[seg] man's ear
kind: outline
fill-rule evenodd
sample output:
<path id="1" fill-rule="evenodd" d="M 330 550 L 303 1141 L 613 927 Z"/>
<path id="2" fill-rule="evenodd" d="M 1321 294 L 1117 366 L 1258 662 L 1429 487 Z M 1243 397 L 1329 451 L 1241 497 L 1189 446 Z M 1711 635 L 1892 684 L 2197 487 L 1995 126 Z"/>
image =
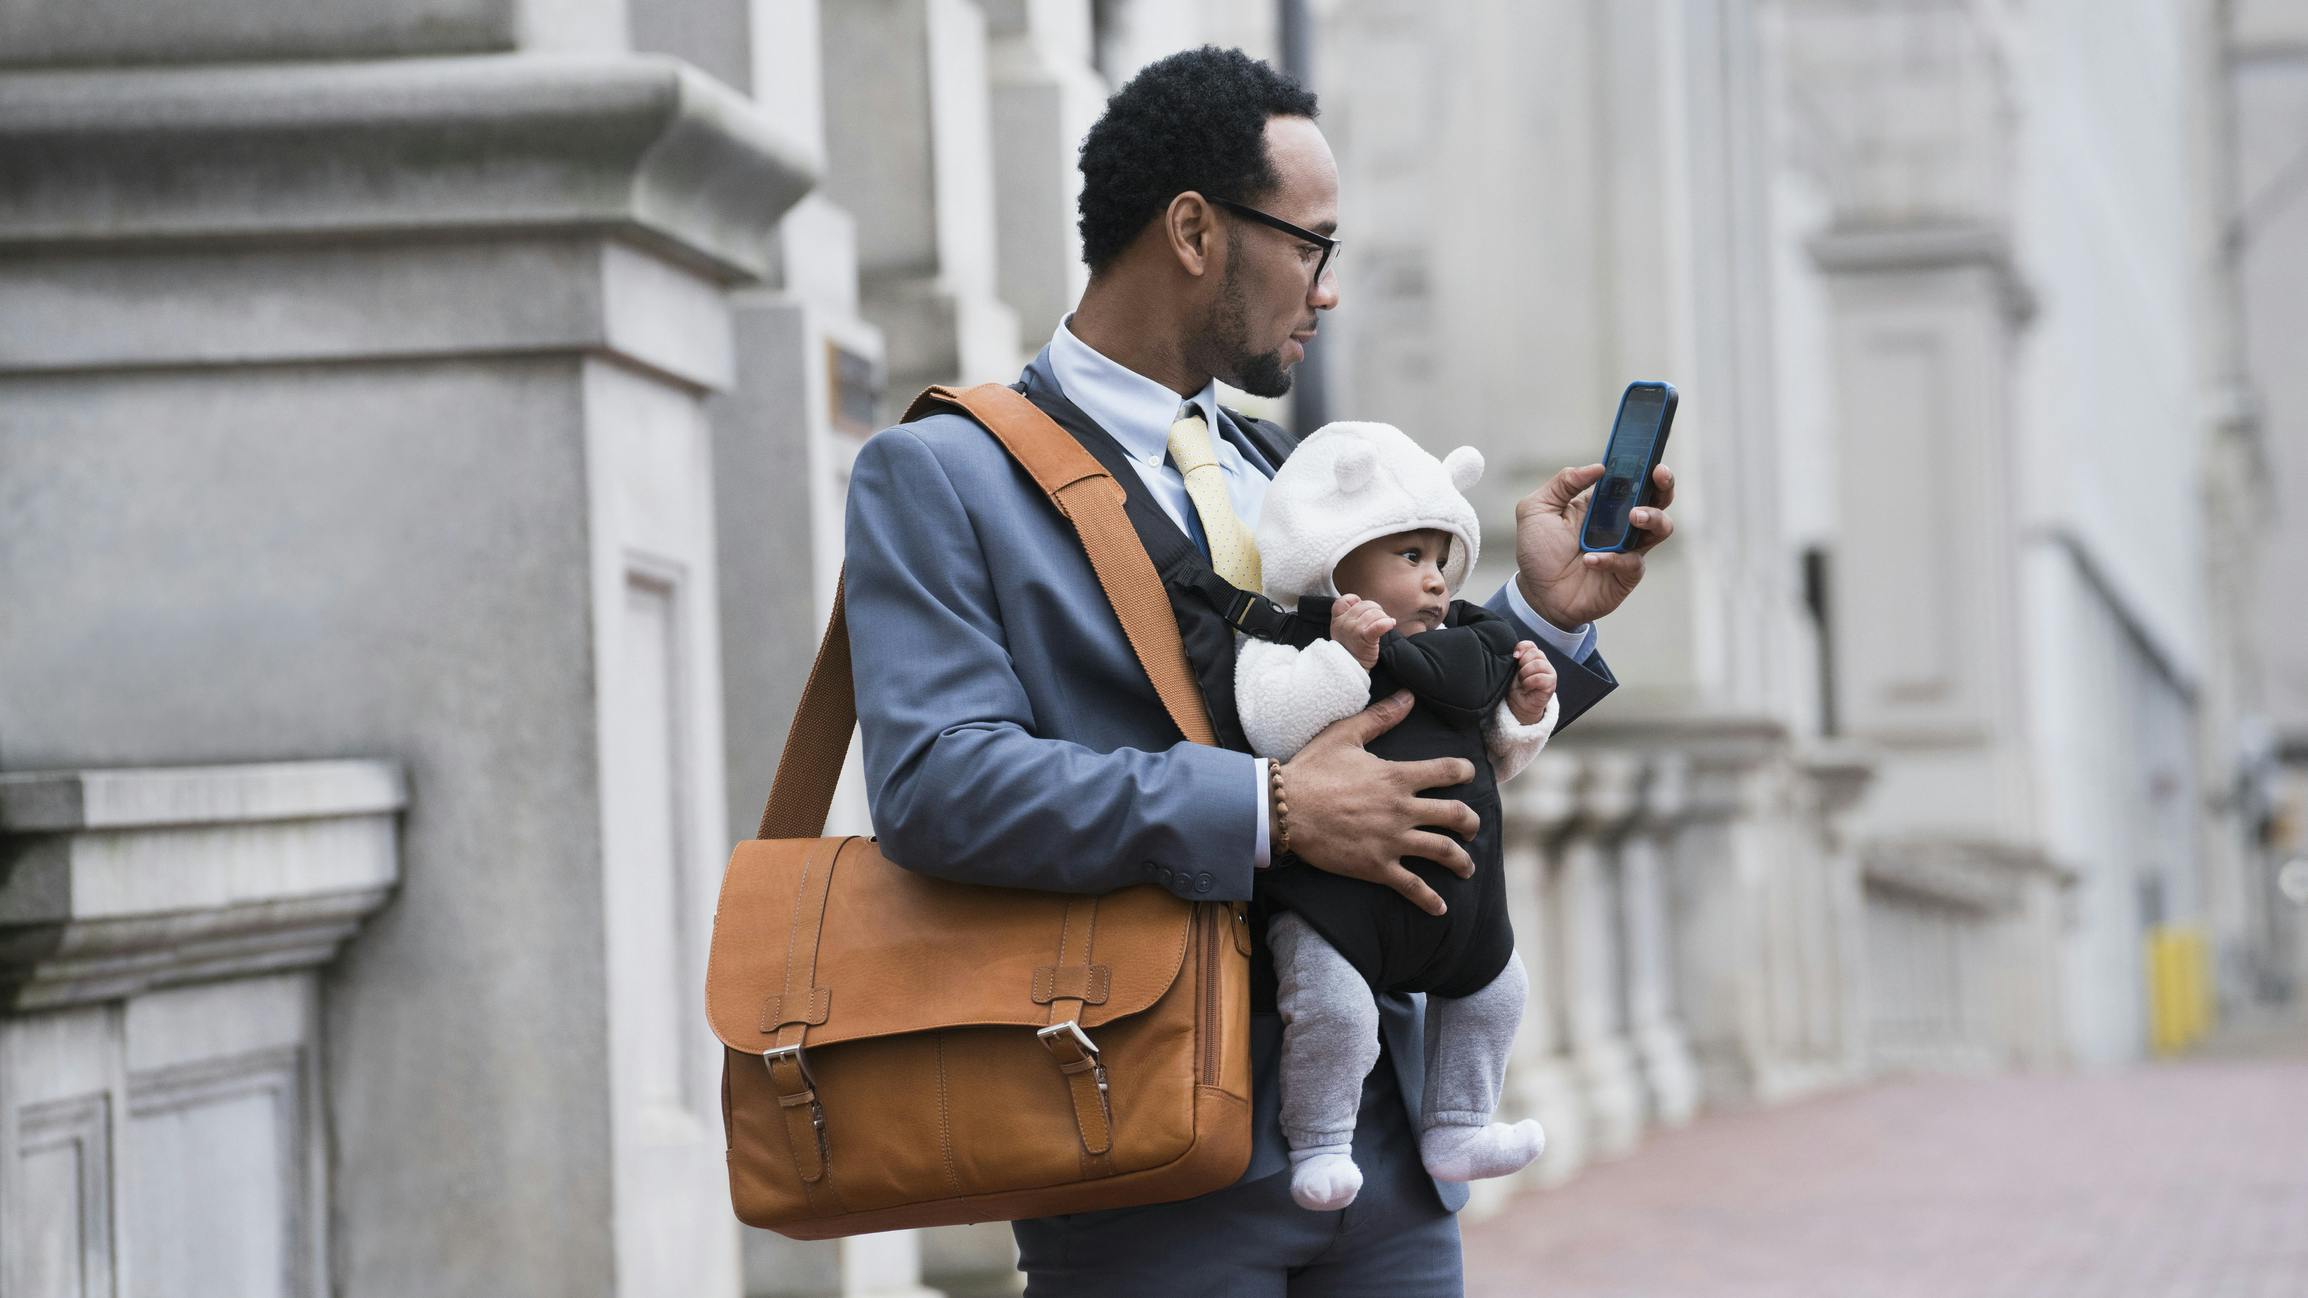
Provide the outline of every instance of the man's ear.
<path id="1" fill-rule="evenodd" d="M 1222 237 L 1213 206 L 1195 191 L 1185 191 L 1173 197 L 1164 214 L 1162 226 L 1170 252 L 1184 271 L 1191 276 L 1200 277 L 1220 267 Z"/>

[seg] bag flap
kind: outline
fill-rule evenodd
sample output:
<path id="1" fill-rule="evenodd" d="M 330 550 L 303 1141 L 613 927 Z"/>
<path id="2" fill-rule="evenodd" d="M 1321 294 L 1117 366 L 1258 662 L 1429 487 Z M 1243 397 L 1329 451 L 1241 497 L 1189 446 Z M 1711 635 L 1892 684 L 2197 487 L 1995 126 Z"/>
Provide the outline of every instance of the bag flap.
<path id="1" fill-rule="evenodd" d="M 1079 1020 L 1085 1029 L 1144 1011 L 1172 985 L 1183 966 L 1195 905 L 1149 884 L 1095 898 L 955 883 L 907 871 L 882 857 L 873 839 L 748 839 L 737 844 L 724 878 L 713 927 L 706 987 L 709 1023 L 729 1048 L 757 1054 L 771 1045 L 781 1018 L 806 1021 L 809 1046 L 968 1025 L 1042 1026 L 1049 1023 L 1053 996 L 1084 1000 Z M 795 920 L 806 868 L 825 869 L 832 862 L 815 954 L 804 948 L 809 925 Z M 1071 968 L 1057 965 L 1070 904 L 1089 921 L 1087 956 Z M 784 1005 L 790 984 L 797 1005 Z"/>

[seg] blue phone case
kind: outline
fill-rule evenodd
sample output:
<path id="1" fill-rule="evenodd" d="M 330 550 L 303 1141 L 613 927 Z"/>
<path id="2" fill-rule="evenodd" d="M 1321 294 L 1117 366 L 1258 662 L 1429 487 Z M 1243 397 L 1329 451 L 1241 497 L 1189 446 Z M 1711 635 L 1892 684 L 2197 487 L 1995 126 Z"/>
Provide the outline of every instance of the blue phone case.
<path id="1" fill-rule="evenodd" d="M 1632 443 L 1622 448 L 1621 437 L 1650 437 L 1648 454 L 1642 456 L 1641 467 L 1627 511 L 1648 505 L 1652 497 L 1653 475 L 1661 460 L 1678 402 L 1678 394 L 1671 384 L 1661 381 L 1639 381 L 1629 384 L 1622 396 L 1603 459 L 1607 474 L 1595 484 L 1596 497 L 1591 498 L 1589 514 L 1579 530 L 1581 552 L 1614 553 L 1625 551 L 1636 530 L 1630 520 L 1609 544 L 1595 544 L 1587 534 L 1594 519 L 1594 501 L 1621 476 L 1610 472 L 1623 449 L 1631 455 L 1640 454 L 1640 448 Z M 1651 437 L 1652 426 L 1648 420 L 1631 427 L 1627 424 L 1629 400 L 1655 393 L 1660 398 L 1655 437 Z"/>

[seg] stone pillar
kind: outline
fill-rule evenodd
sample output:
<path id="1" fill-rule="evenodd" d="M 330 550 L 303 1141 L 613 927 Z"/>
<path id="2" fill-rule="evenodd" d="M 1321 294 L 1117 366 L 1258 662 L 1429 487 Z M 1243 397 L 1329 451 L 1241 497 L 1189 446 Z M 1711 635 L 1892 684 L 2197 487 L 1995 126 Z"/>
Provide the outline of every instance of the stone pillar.
<path id="1" fill-rule="evenodd" d="M 228 24 L 229 5 L 187 9 L 161 25 L 215 24 L 183 47 L 235 61 L 179 69 L 74 48 L 59 69 L 0 75 L 0 455 L 21 495 L 1 523 L 0 715 L 12 764 L 69 767 L 248 761 L 286 753 L 380 752 L 406 762 L 417 788 L 399 898 L 330 974 L 323 1063 L 334 1111 L 333 1290 L 346 1298 L 494 1292 L 734 1295 L 738 1236 L 726 1204 L 714 1052 L 698 996 L 715 884 L 727 849 L 709 394 L 733 382 L 726 289 L 764 272 L 767 226 L 813 182 L 814 158 L 740 95 L 675 61 L 630 55 L 619 6 L 406 1 L 345 18 L 331 5 Z M 68 25 L 85 41 L 151 28 L 102 18 L 101 4 L 1 22 Z M 367 58 L 436 44 L 516 52 Z M 566 52 L 533 58 L 541 31 Z"/>
<path id="2" fill-rule="evenodd" d="M 1669 893 L 1677 1003 L 1683 1014 L 1699 1073 L 1700 1091 L 1712 1102 L 1736 1103 L 1771 1098 L 1771 1060 L 1766 888 L 1780 845 L 1774 838 L 1780 827 L 1769 820 L 1772 762 L 1785 740 L 1769 723 L 1726 721 L 1706 730 L 1690 727 L 1684 740 L 1691 763 L 1689 808 L 1671 849 Z"/>
<path id="3" fill-rule="evenodd" d="M 1853 824 L 1861 798 L 1874 775 L 1875 757 L 1847 745 L 1821 745 L 1804 754 L 1803 771 L 1812 791 L 1807 802 L 1816 809 L 1815 825 L 1820 868 L 1820 921 L 1824 935 L 1824 984 L 1821 1004 L 1822 1058 L 1842 1076 L 1855 1078 L 1864 1075 L 1866 1055 L 1866 994 L 1865 909 Z"/>
<path id="4" fill-rule="evenodd" d="M 927 384 L 1014 380 L 1023 353 L 1018 318 L 996 295 L 996 164 L 992 141 L 986 18 L 971 0 L 845 0 L 822 11 L 828 157 L 827 193 L 856 220 L 864 315 L 884 336 L 891 389 L 901 402 Z"/>
<path id="5" fill-rule="evenodd" d="M 1530 984 L 1525 1014 L 1509 1068 L 1502 1114 L 1514 1120 L 1530 1117 L 1541 1122 L 1547 1133 L 1547 1151 L 1519 1178 L 1533 1184 L 1560 1184 L 1585 1164 L 1588 1146 L 1586 1104 L 1566 1054 L 1569 983 L 1556 918 L 1558 912 L 1551 878 L 1557 844 L 1576 812 L 1576 791 L 1584 775 L 1577 759 L 1548 755 L 1503 790 L 1503 844 L 1510 913 Z"/>
<path id="6" fill-rule="evenodd" d="M 400 875 L 395 818 L 408 799 L 399 767 L 367 761 L 309 761 L 258 765 L 28 772 L 0 775 L 0 1159 L 0 1293 L 45 1297 L 140 1293 L 327 1294 L 338 1230 L 330 1211 L 332 1113 L 321 970 L 385 901 Z"/>
<path id="7" fill-rule="evenodd" d="M 1623 936 L 1627 977 L 1628 1033 L 1637 1056 L 1653 1119 L 1665 1126 L 1679 1126 L 1691 1120 L 1699 1102 L 1697 1075 L 1686 1035 L 1673 1003 L 1674 957 L 1666 873 L 1673 843 L 1688 805 L 1688 761 L 1676 753 L 1652 755 L 1636 819 L 1629 827 L 1621 846 Z"/>
<path id="8" fill-rule="evenodd" d="M 1088 278 L 1081 257 L 1076 215 L 1081 178 L 1077 162 L 1079 145 L 1102 110 L 1108 89 L 1093 67 L 1091 6 L 1081 0 L 987 0 L 997 235 L 997 283 L 1000 295 L 1019 315 L 1022 349 L 1036 350 L 1078 300 Z"/>
<path id="9" fill-rule="evenodd" d="M 1594 1158 L 1610 1158 L 1631 1150 L 1639 1140 L 1646 1105 L 1635 1058 L 1626 1031 L 1619 850 L 1623 834 L 1638 809 L 1643 762 L 1624 752 L 1596 752 L 1585 755 L 1586 777 L 1569 831 L 1563 835 L 1555 895 L 1557 928 L 1566 978 L 1568 1045 L 1588 1116 L 1589 1149 Z"/>

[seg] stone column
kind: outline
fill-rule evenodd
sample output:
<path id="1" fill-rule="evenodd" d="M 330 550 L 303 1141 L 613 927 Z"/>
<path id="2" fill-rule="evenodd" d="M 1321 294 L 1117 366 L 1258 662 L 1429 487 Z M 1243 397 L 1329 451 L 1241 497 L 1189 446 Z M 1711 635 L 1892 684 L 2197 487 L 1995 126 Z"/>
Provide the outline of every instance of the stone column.
<path id="1" fill-rule="evenodd" d="M 1566 976 L 1568 1044 L 1589 1117 L 1589 1149 L 1595 1158 L 1615 1157 L 1632 1149 L 1640 1137 L 1646 1103 L 1626 1030 L 1624 966 L 1622 962 L 1619 852 L 1622 836 L 1638 808 L 1643 762 L 1625 752 L 1593 752 L 1583 757 L 1587 775 L 1568 833 L 1563 836 L 1556 891 L 1556 921 Z"/>
<path id="2" fill-rule="evenodd" d="M 1670 938 L 1673 924 L 1665 875 L 1671 848 L 1688 805 L 1688 760 L 1677 754 L 1661 753 L 1651 756 L 1638 814 L 1622 841 L 1620 853 L 1629 1035 L 1635 1050 L 1653 1118 L 1665 1126 L 1680 1126 L 1694 1115 L 1699 1101 L 1697 1075 L 1686 1036 L 1673 1004 L 1674 955 Z"/>
<path id="3" fill-rule="evenodd" d="M 330 974 L 322 1062 L 334 1109 L 333 1288 L 346 1298 L 471 1292 L 735 1295 L 738 1231 L 728 1214 L 713 1050 L 697 991 L 726 836 L 712 457 L 705 398 L 733 382 L 726 289 L 763 273 L 767 228 L 813 181 L 815 158 L 739 94 L 675 61 L 630 55 L 618 5 L 394 1 L 247 13 L 208 4 L 148 22 L 108 3 L 0 18 L 12 66 L 29 58 L 22 23 L 74 38 L 53 70 L 0 72 L 0 455 L 19 494 L 0 524 L 1 706 L 12 764 L 62 767 L 237 762 L 288 752 L 382 752 L 406 763 L 415 787 L 400 895 Z M 533 57 L 544 31 L 563 53 Z"/>
<path id="4" fill-rule="evenodd" d="M 327 1188 L 343 1164 L 331 1154 L 332 1100 L 324 1058 L 322 969 L 386 900 L 401 872 L 395 819 L 408 800 L 400 768 L 371 761 L 306 761 L 255 765 L 25 772 L 0 775 L 0 1157 L 0 1293 L 32 1296 L 146 1293 L 327 1294 L 338 1235 Z"/>
<path id="5" fill-rule="evenodd" d="M 1820 1011 L 1821 1057 L 1842 1076 L 1854 1078 L 1864 1075 L 1866 1050 L 1866 1008 L 1865 909 L 1853 823 L 1862 796 L 1874 776 L 1874 756 L 1848 745 L 1821 745 L 1804 754 L 1803 773 L 1811 787 L 1810 804 L 1815 807 L 1820 869 L 1820 920 L 1824 934 L 1824 991 Z"/>
<path id="6" fill-rule="evenodd" d="M 822 11 L 829 196 L 856 219 L 864 316 L 884 334 L 891 390 L 901 402 L 929 383 L 1014 380 L 1023 352 L 1017 315 L 996 296 L 996 163 L 993 149 L 985 14 L 969 0 L 845 0 Z"/>
<path id="7" fill-rule="evenodd" d="M 1088 276 L 1080 255 L 1077 204 L 1081 181 L 1077 160 L 1079 145 L 1102 110 L 1108 89 L 1093 67 L 1091 6 L 1081 0 L 986 0 L 987 26 L 990 38 L 991 106 L 997 228 L 997 284 L 1001 298 L 1018 313 L 1023 350 L 1036 350 L 1079 298 Z"/>
<path id="8" fill-rule="evenodd" d="M 1547 1133 L 1547 1151 L 1520 1178 L 1535 1184 L 1557 1184 L 1571 1177 L 1587 1161 L 1587 1108 L 1566 1053 L 1568 985 L 1551 876 L 1560 840 L 1576 811 L 1576 791 L 1584 776 L 1578 759 L 1550 754 L 1505 788 L 1503 803 L 1503 844 L 1510 913 L 1530 984 L 1524 1019 L 1509 1068 L 1502 1116 L 1540 1120 Z"/>
<path id="9" fill-rule="evenodd" d="M 1709 728 L 1689 727 L 1683 739 L 1691 762 L 1689 809 L 1673 842 L 1668 874 L 1676 1002 L 1683 1013 L 1699 1074 L 1700 1090 L 1711 1102 L 1735 1103 L 1769 1098 L 1771 1066 L 1766 887 L 1780 844 L 1773 838 L 1780 827 L 1769 821 L 1771 766 L 1785 740 L 1777 727 L 1767 723 L 1726 721 Z"/>

